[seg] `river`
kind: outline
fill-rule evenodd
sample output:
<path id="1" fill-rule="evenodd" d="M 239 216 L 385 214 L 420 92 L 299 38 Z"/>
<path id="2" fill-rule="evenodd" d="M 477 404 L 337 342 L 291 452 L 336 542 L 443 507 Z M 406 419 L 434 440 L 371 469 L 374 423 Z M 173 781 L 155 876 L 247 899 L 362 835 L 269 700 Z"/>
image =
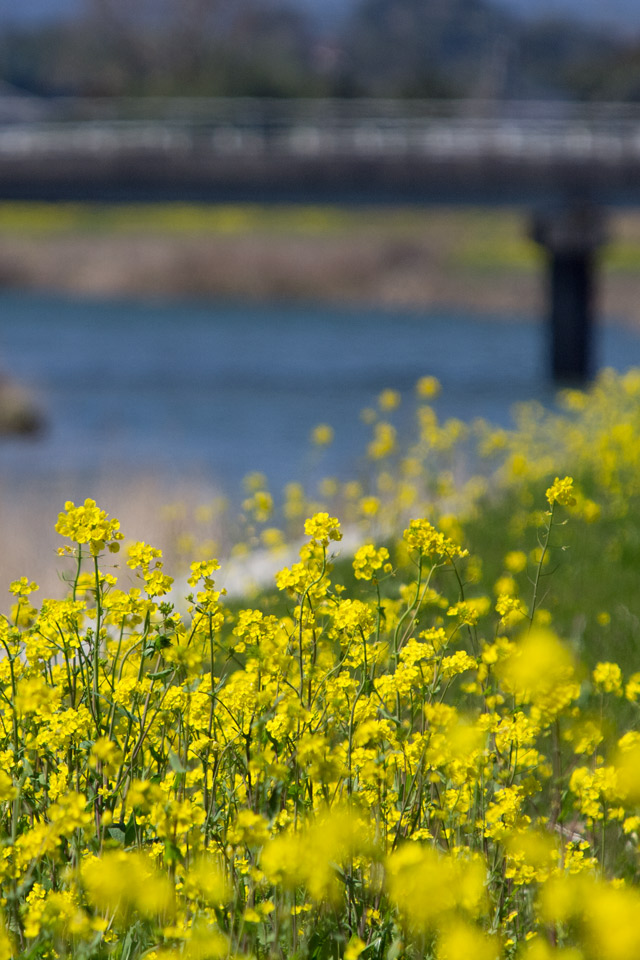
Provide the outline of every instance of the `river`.
<path id="1" fill-rule="evenodd" d="M 513 319 L 439 311 L 378 310 L 307 305 L 228 304 L 217 302 L 127 302 L 7 293 L 0 294 L 0 368 L 30 388 L 47 420 L 47 428 L 36 438 L 13 437 L 0 439 L 0 610 L 6 606 L 2 585 L 24 574 L 37 580 L 45 594 L 59 595 L 66 562 L 55 555 L 60 541 L 52 527 L 66 499 L 94 498 L 121 521 L 126 536 L 163 546 L 172 573 L 198 544 L 222 556 L 230 539 L 214 505 L 223 494 L 235 506 L 243 499 L 242 477 L 253 470 L 265 473 L 275 496 L 287 481 L 300 480 L 310 489 L 319 477 L 363 478 L 368 470 L 364 454 L 369 433 L 359 414 L 387 386 L 403 393 L 403 403 L 393 416 L 400 433 L 410 430 L 414 408 L 413 389 L 418 378 L 429 373 L 441 380 L 442 392 L 435 404 L 440 417 L 483 418 L 507 426 L 514 403 L 533 398 L 552 405 L 553 392 L 546 380 L 544 330 L 529 317 Z M 599 330 L 598 363 L 622 369 L 640 363 L 640 335 L 613 323 Z M 308 441 L 312 429 L 322 421 L 335 428 L 335 442 L 326 450 L 314 450 Z M 188 528 L 192 544 L 183 539 Z"/>
<path id="2" fill-rule="evenodd" d="M 431 373 L 441 381 L 442 393 L 436 404 L 440 416 L 481 417 L 506 425 L 514 402 L 535 398 L 550 404 L 554 394 L 546 381 L 544 329 L 529 317 L 513 322 L 482 315 L 471 317 L 448 311 L 377 310 L 306 305 L 233 304 L 198 302 L 124 302 L 5 293 L 0 296 L 0 361 L 2 368 L 31 388 L 47 418 L 47 429 L 38 439 L 2 439 L 0 450 L 3 480 L 46 489 L 54 480 L 68 482 L 69 496 L 81 496 L 99 476 L 120 471 L 171 478 L 198 477 L 232 495 L 247 471 L 262 470 L 276 488 L 291 479 L 304 480 L 315 462 L 309 453 L 309 433 L 322 421 L 335 427 L 335 441 L 322 462 L 322 472 L 346 477 L 360 470 L 367 432 L 358 415 L 386 386 L 401 391 L 406 399 L 398 415 L 400 429 L 410 420 L 413 386 L 420 376 Z M 606 325 L 599 331 L 598 362 L 621 369 L 640 363 L 640 336 L 620 326 Z"/>

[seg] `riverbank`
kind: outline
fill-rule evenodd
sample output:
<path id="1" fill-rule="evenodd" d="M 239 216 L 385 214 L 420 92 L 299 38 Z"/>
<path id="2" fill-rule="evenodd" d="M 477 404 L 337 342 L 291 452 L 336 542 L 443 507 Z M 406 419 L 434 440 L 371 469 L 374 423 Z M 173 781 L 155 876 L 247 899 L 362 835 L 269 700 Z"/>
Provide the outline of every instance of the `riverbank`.
<path id="1" fill-rule="evenodd" d="M 67 205 L 1 204 L 0 209 L 0 287 L 107 297 L 174 298 L 214 298 L 395 306 L 421 309 L 443 306 L 489 312 L 507 317 L 542 314 L 544 307 L 544 274 L 542 254 L 527 237 L 527 214 L 514 209 L 337 209 L 321 207 L 189 207 L 183 206 L 111 207 Z M 613 215 L 610 226 L 611 242 L 603 253 L 599 289 L 600 312 L 606 317 L 640 326 L 640 213 Z"/>

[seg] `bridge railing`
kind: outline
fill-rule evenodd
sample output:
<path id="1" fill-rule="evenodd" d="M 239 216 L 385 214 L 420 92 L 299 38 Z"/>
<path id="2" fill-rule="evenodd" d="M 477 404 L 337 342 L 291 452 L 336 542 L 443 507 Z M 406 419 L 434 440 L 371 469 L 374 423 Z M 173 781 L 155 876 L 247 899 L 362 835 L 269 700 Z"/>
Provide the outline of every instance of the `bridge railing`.
<path id="1" fill-rule="evenodd" d="M 23 98 L 0 97 L 0 157 L 33 155 L 126 153 L 130 151 L 185 152 L 202 149 L 225 155 L 351 156 L 498 157 L 516 161 L 565 159 L 615 163 L 640 158 L 640 104 L 580 104 L 550 101 L 509 101 L 284 100 L 171 98 L 82 99 L 59 98 L 34 104 L 28 99 L 30 110 L 25 113 Z M 13 114 L 11 100 L 17 100 Z"/>

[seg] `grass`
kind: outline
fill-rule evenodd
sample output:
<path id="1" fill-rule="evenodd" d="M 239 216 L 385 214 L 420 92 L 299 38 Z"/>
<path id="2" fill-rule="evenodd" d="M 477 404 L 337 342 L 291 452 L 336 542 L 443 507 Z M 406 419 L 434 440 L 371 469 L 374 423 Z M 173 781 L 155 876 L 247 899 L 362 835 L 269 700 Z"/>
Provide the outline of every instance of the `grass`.
<path id="1" fill-rule="evenodd" d="M 606 516 L 593 523 L 569 520 L 555 531 L 547 564 L 541 583 L 541 605 L 554 611 L 554 623 L 559 632 L 574 644 L 590 668 L 601 658 L 616 661 L 627 671 L 631 671 L 637 663 L 640 622 L 640 595 L 635 587 L 640 567 L 640 502 L 633 500 L 624 518 Z M 538 546 L 538 531 L 529 511 L 523 507 L 522 496 L 511 493 L 496 501 L 484 500 L 465 527 L 466 542 L 473 553 L 482 555 L 485 581 L 494 584 L 506 573 L 504 560 L 510 550 L 521 549 L 528 554 L 527 566 L 517 578 L 522 598 L 531 597 L 535 565 L 531 555 Z M 534 489 L 529 487 L 526 499 L 533 501 Z"/>
<path id="2" fill-rule="evenodd" d="M 4 202 L 0 204 L 0 232 L 34 237 L 55 234 L 121 234 L 144 232 L 174 235 L 197 234 L 228 236 L 247 234 L 293 234 L 303 236 L 358 236 L 373 231 L 408 237 L 437 233 L 450 250 L 454 266 L 493 270 L 512 269 L 532 270 L 538 268 L 540 255 L 535 244 L 527 238 L 522 211 L 508 208 L 424 208 L 414 207 L 385 208 L 302 205 L 289 206 L 184 204 L 108 205 L 99 204 Z M 619 271 L 635 270 L 640 264 L 640 216 L 628 212 L 622 216 L 614 215 L 610 241 L 603 260 L 609 269 Z"/>
<path id="3" fill-rule="evenodd" d="M 251 232 L 315 234 L 349 233 L 382 228 L 398 231 L 416 232 L 424 226 L 425 214 L 415 207 L 387 210 L 363 208 L 348 209 L 329 206 L 278 206 L 207 204 L 187 205 L 179 203 L 162 205 L 155 204 L 114 206 L 97 204 L 51 203 L 0 203 L 0 231 L 35 234 L 53 232 L 128 232 L 134 230 L 173 233 L 208 233 L 225 235 Z M 435 219 L 427 217 L 428 224 Z"/>

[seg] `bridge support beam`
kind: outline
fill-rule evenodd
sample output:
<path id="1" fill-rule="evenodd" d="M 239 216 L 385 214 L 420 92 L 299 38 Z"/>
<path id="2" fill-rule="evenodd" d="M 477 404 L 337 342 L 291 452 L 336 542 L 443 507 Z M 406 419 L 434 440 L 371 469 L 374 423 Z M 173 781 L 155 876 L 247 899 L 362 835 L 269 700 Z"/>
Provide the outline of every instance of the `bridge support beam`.
<path id="1" fill-rule="evenodd" d="M 593 332 L 595 316 L 595 278 L 598 249 L 606 240 L 603 210 L 586 204 L 573 205 L 534 216 L 531 234 L 534 240 L 543 247 L 547 255 L 549 308 L 548 325 L 551 376 L 555 382 L 581 384 L 593 375 Z"/>

